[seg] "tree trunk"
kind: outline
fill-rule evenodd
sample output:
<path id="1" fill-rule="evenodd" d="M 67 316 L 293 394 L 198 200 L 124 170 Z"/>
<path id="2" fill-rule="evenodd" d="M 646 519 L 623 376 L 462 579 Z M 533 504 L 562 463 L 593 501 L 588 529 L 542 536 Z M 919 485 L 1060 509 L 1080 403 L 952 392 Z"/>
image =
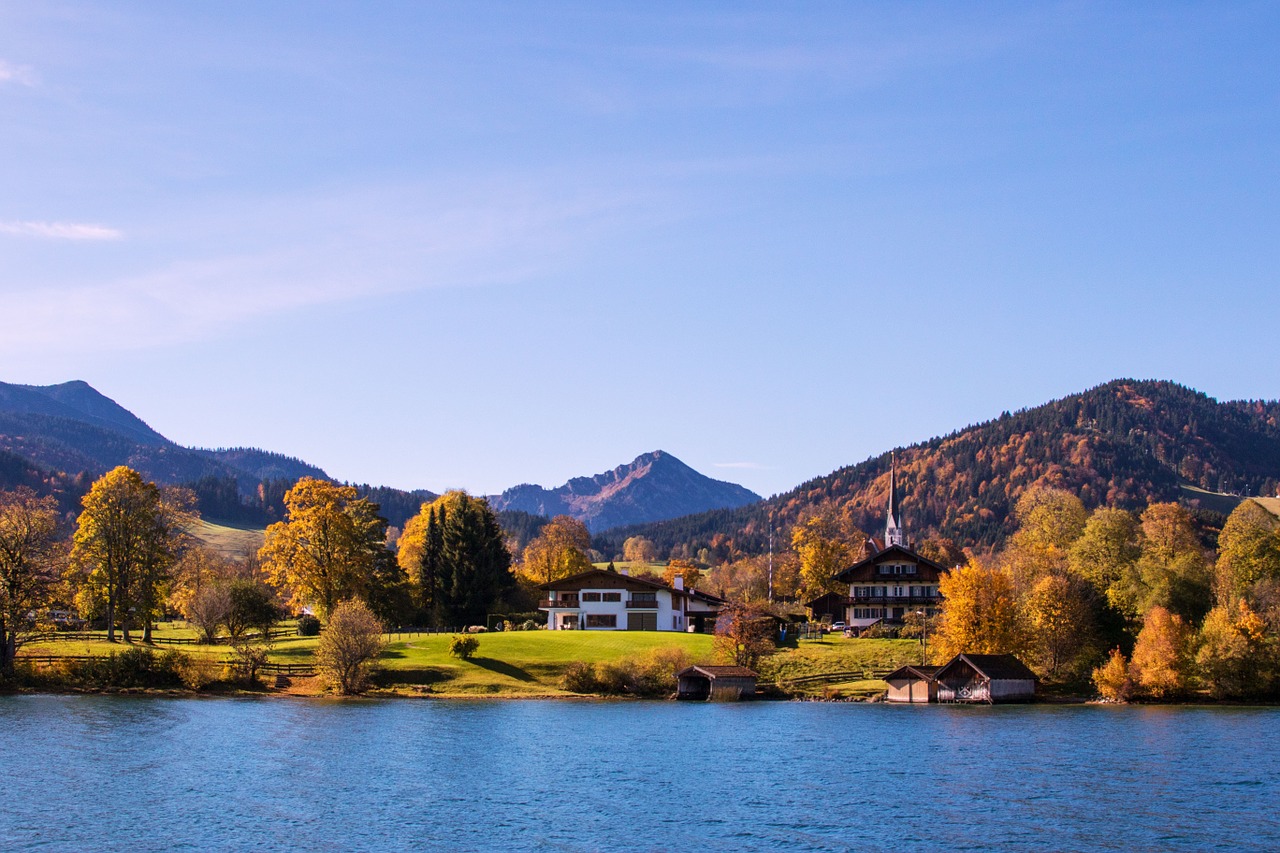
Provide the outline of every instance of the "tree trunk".
<path id="1" fill-rule="evenodd" d="M 149 616 L 144 623 L 143 643 L 152 643 L 152 621 Z"/>
<path id="2" fill-rule="evenodd" d="M 115 643 L 115 604 L 114 597 L 109 595 L 107 607 L 108 642 Z"/>
<path id="3" fill-rule="evenodd" d="M 0 674 L 7 676 L 14 674 L 16 649 L 16 633 L 7 631 L 4 621 L 0 618 Z"/>

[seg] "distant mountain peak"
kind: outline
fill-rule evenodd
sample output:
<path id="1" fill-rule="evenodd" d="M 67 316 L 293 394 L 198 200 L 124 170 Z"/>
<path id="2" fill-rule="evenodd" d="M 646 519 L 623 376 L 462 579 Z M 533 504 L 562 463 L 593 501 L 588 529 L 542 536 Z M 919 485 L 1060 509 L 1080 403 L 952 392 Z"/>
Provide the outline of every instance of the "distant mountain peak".
<path id="1" fill-rule="evenodd" d="M 490 499 L 497 510 L 516 510 L 547 516 L 566 514 L 582 520 L 594 532 L 622 525 L 664 520 L 706 510 L 733 508 L 760 501 L 761 497 L 742 486 L 706 477 L 664 450 L 656 450 L 638 456 L 631 462 L 593 476 L 575 477 L 554 490 L 531 484 L 520 484 Z"/>

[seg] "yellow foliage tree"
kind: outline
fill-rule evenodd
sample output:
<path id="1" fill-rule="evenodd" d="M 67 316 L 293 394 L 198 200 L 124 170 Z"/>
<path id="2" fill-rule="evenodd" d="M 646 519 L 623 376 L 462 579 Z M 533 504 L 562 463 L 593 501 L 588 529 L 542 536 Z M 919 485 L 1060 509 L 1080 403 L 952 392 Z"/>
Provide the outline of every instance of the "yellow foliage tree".
<path id="1" fill-rule="evenodd" d="M 1132 694 L 1133 685 L 1129 670 L 1129 663 L 1118 647 L 1111 652 L 1105 664 L 1093 670 L 1092 679 L 1101 696 L 1105 700 L 1115 702 L 1126 702 Z"/>
<path id="2" fill-rule="evenodd" d="M 847 592 L 848 586 L 835 581 L 834 575 L 851 564 L 852 551 L 845 531 L 839 521 L 829 513 L 820 513 L 812 516 L 796 524 L 792 531 L 792 547 L 800 559 L 800 580 L 801 594 L 806 601 L 829 593 Z"/>
<path id="3" fill-rule="evenodd" d="M 1191 671 L 1190 643 L 1191 632 L 1182 618 L 1163 607 L 1155 606 L 1145 615 L 1143 627 L 1137 638 L 1131 663 L 1131 676 L 1141 693 L 1157 698 L 1164 698 L 1180 694 L 1189 686 Z"/>
<path id="4" fill-rule="evenodd" d="M 377 515 L 377 506 L 364 499 L 358 499 L 356 489 L 315 478 L 302 478 L 285 494 L 286 520 L 268 526 L 259 556 L 268 579 L 289 596 L 295 607 L 312 606 L 326 619 L 340 600 L 369 595 L 379 554 L 384 548 L 387 522 Z"/>
<path id="5" fill-rule="evenodd" d="M 145 641 L 149 641 L 152 624 L 163 603 L 163 593 L 171 571 L 186 543 L 185 529 L 194 522 L 193 496 L 185 490 L 162 490 L 128 467 L 118 466 L 97 479 L 83 500 L 83 513 L 78 517 L 71 558 L 75 582 L 81 587 L 77 599 L 85 608 L 101 605 L 108 624 L 108 639 L 114 642 L 117 623 L 128 642 L 132 625 L 141 618 Z"/>
<path id="6" fill-rule="evenodd" d="M 941 576 L 939 590 L 944 599 L 940 624 L 934 646 L 934 657 L 945 660 L 959 653 L 992 654 L 1021 654 L 1025 653 L 1026 637 L 1012 580 L 1005 572 L 972 561 Z"/>
<path id="7" fill-rule="evenodd" d="M 523 552 L 520 573 L 539 583 L 546 583 L 591 569 L 593 565 L 584 553 L 590 546 L 590 535 L 583 522 L 566 515 L 560 515 L 553 518 L 526 547 Z"/>

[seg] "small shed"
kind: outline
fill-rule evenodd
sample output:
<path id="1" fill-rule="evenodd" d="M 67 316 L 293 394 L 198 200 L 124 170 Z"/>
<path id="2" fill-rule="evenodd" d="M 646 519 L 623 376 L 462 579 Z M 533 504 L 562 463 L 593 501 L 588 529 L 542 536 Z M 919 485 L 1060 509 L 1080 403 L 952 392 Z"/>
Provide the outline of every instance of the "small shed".
<path id="1" fill-rule="evenodd" d="M 887 702 L 914 703 L 937 702 L 937 684 L 935 676 L 942 666 L 906 665 L 884 677 L 889 686 L 886 698 Z"/>
<path id="2" fill-rule="evenodd" d="M 982 655 L 961 653 L 935 673 L 938 702 L 968 702 L 972 703 L 1025 702 L 1034 699 L 1037 676 L 1014 655 Z"/>
<path id="3" fill-rule="evenodd" d="M 755 697 L 758 674 L 747 667 L 696 665 L 687 668 L 677 673 L 678 685 L 677 698 L 683 700 L 723 701 L 735 701 Z"/>

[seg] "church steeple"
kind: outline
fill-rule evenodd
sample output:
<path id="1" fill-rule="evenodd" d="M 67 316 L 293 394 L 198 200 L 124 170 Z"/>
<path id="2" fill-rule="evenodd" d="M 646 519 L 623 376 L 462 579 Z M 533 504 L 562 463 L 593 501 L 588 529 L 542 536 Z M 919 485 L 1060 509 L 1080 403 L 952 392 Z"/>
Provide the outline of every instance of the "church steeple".
<path id="1" fill-rule="evenodd" d="M 905 547 L 905 532 L 902 526 L 896 486 L 896 453 L 891 455 L 891 471 L 885 539 L 886 547 L 896 545 Z"/>

